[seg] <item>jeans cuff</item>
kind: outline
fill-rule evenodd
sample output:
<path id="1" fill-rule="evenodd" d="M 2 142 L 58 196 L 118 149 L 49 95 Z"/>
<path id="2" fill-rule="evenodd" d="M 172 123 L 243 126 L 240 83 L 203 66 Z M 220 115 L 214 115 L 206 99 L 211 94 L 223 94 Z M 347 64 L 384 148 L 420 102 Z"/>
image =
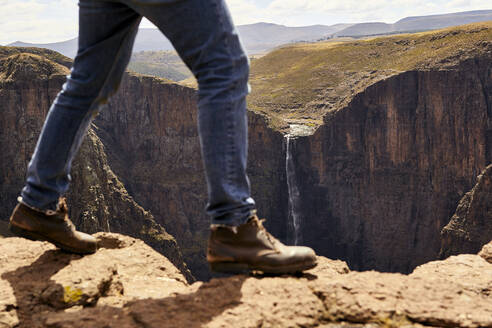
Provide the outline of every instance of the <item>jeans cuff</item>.
<path id="1" fill-rule="evenodd" d="M 224 226 L 229 227 L 236 227 L 241 225 L 245 223 L 252 217 L 256 215 L 256 209 L 250 209 L 246 214 L 242 213 L 237 213 L 225 216 L 222 216 L 218 218 L 213 218 L 212 221 L 211 226 L 214 227 Z"/>
<path id="2" fill-rule="evenodd" d="M 57 211 L 51 210 L 52 209 L 43 210 L 29 204 L 25 202 L 23 198 L 20 196 L 18 196 L 17 201 L 20 203 L 33 210 L 44 214 L 48 216 L 55 215 Z"/>

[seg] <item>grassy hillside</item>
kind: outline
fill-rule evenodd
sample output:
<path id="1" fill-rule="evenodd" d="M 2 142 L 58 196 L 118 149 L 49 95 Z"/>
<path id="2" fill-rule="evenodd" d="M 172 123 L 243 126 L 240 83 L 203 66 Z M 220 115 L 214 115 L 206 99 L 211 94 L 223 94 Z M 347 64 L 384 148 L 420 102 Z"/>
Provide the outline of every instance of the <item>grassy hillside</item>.
<path id="1" fill-rule="evenodd" d="M 69 74 L 69 70 L 63 57 L 57 53 L 49 51 L 38 51 L 38 48 L 22 48 L 0 47 L 0 82 L 5 82 L 14 81 L 18 79 L 25 79 L 32 80 L 49 78 L 50 76 L 57 75 L 63 77 Z"/>
<path id="2" fill-rule="evenodd" d="M 176 53 L 172 51 L 142 51 L 133 54 L 128 69 L 132 71 L 143 74 L 161 77 L 175 81 L 179 81 L 184 80 L 192 76 L 192 74 Z"/>
<path id="3" fill-rule="evenodd" d="M 376 38 L 346 42 L 326 42 L 290 45 L 274 51 L 263 57 L 253 60 L 251 75 L 252 93 L 248 100 L 250 109 L 270 115 L 274 120 L 276 129 L 285 128 L 285 123 L 299 123 L 314 126 L 318 126 L 327 112 L 341 108 L 357 93 L 376 82 L 404 71 L 418 69 L 437 69 L 451 66 L 466 58 L 492 51 L 492 21 L 467 25 L 436 31 Z"/>
<path id="4" fill-rule="evenodd" d="M 43 48 L 29 47 L 20 47 L 0 46 L 0 59 L 24 53 L 28 53 L 36 55 L 41 57 L 45 57 L 56 63 L 66 67 L 71 67 L 73 60 L 55 51 Z"/>

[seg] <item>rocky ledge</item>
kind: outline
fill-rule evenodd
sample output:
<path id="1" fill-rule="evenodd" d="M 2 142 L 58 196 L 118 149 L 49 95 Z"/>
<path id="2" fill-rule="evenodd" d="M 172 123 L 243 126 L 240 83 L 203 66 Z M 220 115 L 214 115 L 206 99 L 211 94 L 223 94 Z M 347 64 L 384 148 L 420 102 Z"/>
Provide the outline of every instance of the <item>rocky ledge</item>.
<path id="1" fill-rule="evenodd" d="M 351 272 L 344 262 L 320 257 L 318 267 L 296 277 L 290 276 L 272 277 L 257 275 L 246 276 L 242 275 L 214 279 L 189 285 L 181 273 L 164 257 L 139 240 L 117 234 L 97 233 L 103 247 L 95 254 L 84 257 L 63 253 L 47 243 L 33 242 L 18 238 L 0 238 L 0 327 L 192 327 L 451 327 L 492 327 L 492 242 L 485 246 L 479 255 L 460 255 L 418 266 L 410 275 L 374 272 Z"/>

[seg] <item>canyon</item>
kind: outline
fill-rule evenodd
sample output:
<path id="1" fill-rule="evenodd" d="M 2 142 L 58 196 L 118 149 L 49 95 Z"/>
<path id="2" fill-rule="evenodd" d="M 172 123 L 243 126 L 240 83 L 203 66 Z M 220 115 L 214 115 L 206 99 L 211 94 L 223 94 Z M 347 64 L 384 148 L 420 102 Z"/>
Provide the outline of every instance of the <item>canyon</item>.
<path id="1" fill-rule="evenodd" d="M 352 270 L 371 270 L 410 273 L 419 265 L 438 258 L 465 252 L 475 253 L 491 239 L 489 211 L 479 220 L 486 227 L 470 237 L 475 243 L 472 250 L 444 234 L 441 242 L 441 230 L 448 224 L 465 194 L 475 188 L 478 177 L 492 161 L 492 25 L 483 24 L 417 35 L 392 37 L 334 45 L 313 44 L 283 48 L 253 62 L 252 73 L 253 92 L 249 101 L 249 175 L 259 215 L 266 218 L 266 227 L 283 241 L 300 242 L 314 248 L 320 255 L 345 261 Z M 72 189 L 68 196 L 74 222 L 83 230 L 121 232 L 141 239 L 169 258 L 189 280 L 210 278 L 204 254 L 210 220 L 205 216 L 206 190 L 196 126 L 196 89 L 149 76 L 127 73 L 118 93 L 102 108 L 74 165 Z M 0 162 L 0 219 L 7 220 L 23 182 L 24 172 L 49 105 L 62 84 L 71 61 L 53 52 L 31 48 L 0 47 L 0 99 L 2 114 L 0 121 L 0 145 L 3 152 Z M 285 67 L 286 75 L 296 71 L 295 58 L 313 53 L 328 66 L 312 73 L 301 66 L 307 62 L 298 61 L 304 75 L 288 76 L 264 68 L 279 58 L 294 58 Z M 369 54 L 364 62 L 358 57 L 334 56 L 347 51 Z M 488 208 L 487 197 L 483 196 L 482 208 Z"/>

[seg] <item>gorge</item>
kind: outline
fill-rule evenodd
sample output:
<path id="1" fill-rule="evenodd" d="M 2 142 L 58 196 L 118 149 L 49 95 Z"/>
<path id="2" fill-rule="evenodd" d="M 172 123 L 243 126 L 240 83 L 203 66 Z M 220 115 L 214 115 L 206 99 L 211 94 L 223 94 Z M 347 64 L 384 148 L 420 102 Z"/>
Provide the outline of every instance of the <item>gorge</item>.
<path id="1" fill-rule="evenodd" d="M 463 196 L 475 186 L 478 176 L 492 160 L 492 24 L 485 23 L 441 31 L 340 44 L 295 45 L 283 48 L 253 62 L 252 75 L 253 92 L 249 102 L 249 174 L 260 217 L 266 217 L 266 227 L 282 240 L 311 246 L 321 255 L 346 261 L 352 270 L 375 270 L 408 273 L 421 264 L 438 258 L 440 253 L 450 255 L 466 251 L 462 246 L 448 246 L 441 242 L 441 231 L 449 222 Z M 189 270 L 198 279 L 210 278 L 204 255 L 209 222 L 203 211 L 206 201 L 206 190 L 196 126 L 196 90 L 158 78 L 128 73 L 125 77 L 118 93 L 100 112 L 74 166 L 72 191 L 69 195 L 73 220 L 84 230 L 121 232 L 140 238 L 168 257 L 183 273 Z M 24 172 L 44 117 L 68 71 L 69 60 L 53 52 L 32 48 L 0 47 L 0 144 L 3 154 L 0 160 L 0 219 L 7 220 L 23 181 Z M 328 65 L 312 65 L 309 71 L 302 67 L 306 52 Z M 348 56 L 345 51 L 368 54 L 362 60 Z M 275 61 L 285 68 L 285 74 L 270 64 Z M 297 76 L 287 76 L 297 69 L 303 72 Z M 441 245 L 453 250 L 442 253 Z M 289 126 L 304 126 L 291 132 Z"/>

